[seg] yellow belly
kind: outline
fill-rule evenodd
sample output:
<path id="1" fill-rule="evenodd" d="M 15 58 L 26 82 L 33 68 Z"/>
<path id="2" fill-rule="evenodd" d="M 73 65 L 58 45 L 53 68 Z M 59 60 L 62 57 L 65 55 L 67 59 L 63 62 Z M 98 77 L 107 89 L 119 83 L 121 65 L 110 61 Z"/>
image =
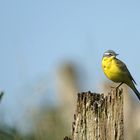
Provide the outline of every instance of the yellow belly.
<path id="1" fill-rule="evenodd" d="M 125 64 L 121 61 L 113 57 L 104 57 L 102 60 L 102 67 L 105 74 L 109 79 L 115 82 L 119 82 L 120 83 L 122 82 L 128 85 L 137 95 L 137 97 L 139 93 L 136 88 L 134 84 L 135 82 L 133 78 L 127 68 Z M 139 98 L 140 100 L 140 97 Z"/>
<path id="2" fill-rule="evenodd" d="M 114 58 L 103 58 L 102 63 L 102 67 L 105 74 L 109 79 L 115 82 L 125 82 L 124 79 L 125 81 L 126 77 L 124 73 L 117 65 Z"/>

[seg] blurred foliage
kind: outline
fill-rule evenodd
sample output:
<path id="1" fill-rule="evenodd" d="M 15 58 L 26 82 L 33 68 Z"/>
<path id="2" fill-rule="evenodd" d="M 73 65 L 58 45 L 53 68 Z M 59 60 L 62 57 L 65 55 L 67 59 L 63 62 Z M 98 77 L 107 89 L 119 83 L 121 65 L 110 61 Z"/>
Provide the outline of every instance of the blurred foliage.
<path id="1" fill-rule="evenodd" d="M 59 108 L 51 108 L 49 109 L 40 111 L 39 114 L 40 112 L 39 118 L 32 118 L 34 119 L 35 127 L 33 131 L 29 134 L 22 134 L 15 128 L 7 128 L 3 126 L 0 126 L 0 129 L 3 131 L 0 131 L 0 140 L 62 140 L 65 135 L 69 135 L 70 134 L 70 130 L 66 129 L 68 128 L 62 119 L 62 116 L 61 118 Z"/>
<path id="2" fill-rule="evenodd" d="M 75 108 L 76 98 L 76 94 L 80 88 L 81 78 L 79 81 L 76 71 L 76 67 L 71 64 L 65 64 L 61 66 L 60 67 L 57 72 L 57 86 L 55 87 L 57 92 L 58 100 L 59 100 L 56 104 L 55 106 L 46 104 L 42 107 L 38 109 L 38 107 L 36 110 L 36 106 L 31 107 L 31 112 L 27 109 L 28 111 L 24 114 L 28 116 L 30 115 L 32 121 L 31 124 L 33 125 L 31 130 L 27 133 L 23 133 L 18 129 L 16 124 L 12 127 L 5 125 L 1 122 L 0 123 L 0 140 L 63 140 L 64 136 L 69 136 L 70 138 L 71 131 L 71 127 L 73 119 L 73 116 Z M 127 87 L 123 86 L 124 91 L 125 95 L 124 118 L 125 116 L 125 139 L 130 140 L 139 140 L 140 138 L 139 131 L 140 133 L 140 110 L 139 112 L 140 105 L 134 98 L 130 98 L 130 95 Z M 111 86 L 115 87 L 116 85 L 105 81 L 101 84 L 100 84 L 99 88 L 105 93 L 109 92 L 111 88 L 110 89 Z M 3 96 L 3 91 L 0 95 L 0 101 Z M 27 124 L 24 125 L 31 125 L 29 124 L 24 120 L 20 120 Z M 84 77 L 83 75 L 80 77 Z M 23 119 L 25 119 L 24 116 Z"/>
<path id="3" fill-rule="evenodd" d="M 0 125 L 0 129 L 2 132 L 0 131 L 0 140 L 61 140 L 67 135 L 68 137 L 71 133 L 71 125 L 72 123 L 76 100 L 76 94 L 78 90 L 78 86 L 80 82 L 77 75 L 76 68 L 73 64 L 66 63 L 61 65 L 57 71 L 57 78 L 55 79 L 57 84 L 55 88 L 57 92 L 58 100 L 55 106 L 50 104 L 46 104 L 40 108 L 41 107 L 35 106 L 27 106 L 27 109 L 25 113 L 25 117 L 23 117 L 23 122 L 27 123 L 26 122 L 26 116 L 30 116 L 31 120 L 31 124 L 27 124 L 24 126 L 28 125 L 32 125 L 32 130 L 30 130 L 30 132 L 23 134 L 20 129 L 16 127 L 16 123 L 13 128 L 11 128 L 7 126 Z"/>

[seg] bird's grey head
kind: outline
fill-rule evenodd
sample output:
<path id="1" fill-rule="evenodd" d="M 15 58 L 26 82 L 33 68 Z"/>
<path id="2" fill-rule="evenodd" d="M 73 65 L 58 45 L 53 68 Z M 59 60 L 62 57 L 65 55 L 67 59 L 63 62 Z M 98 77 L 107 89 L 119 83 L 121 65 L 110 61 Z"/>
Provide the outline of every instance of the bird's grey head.
<path id="1" fill-rule="evenodd" d="M 112 50 L 108 50 L 104 53 L 103 57 L 109 57 L 114 56 L 115 57 L 119 54 L 116 53 Z"/>

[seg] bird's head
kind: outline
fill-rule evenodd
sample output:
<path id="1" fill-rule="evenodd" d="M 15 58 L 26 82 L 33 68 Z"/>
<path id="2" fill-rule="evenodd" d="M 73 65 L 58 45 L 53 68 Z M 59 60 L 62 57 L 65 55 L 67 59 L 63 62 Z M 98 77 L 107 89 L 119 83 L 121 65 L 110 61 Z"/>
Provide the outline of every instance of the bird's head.
<path id="1" fill-rule="evenodd" d="M 112 50 L 108 50 L 104 53 L 103 57 L 112 57 L 113 58 L 117 56 L 118 55 L 120 55 L 116 53 Z"/>

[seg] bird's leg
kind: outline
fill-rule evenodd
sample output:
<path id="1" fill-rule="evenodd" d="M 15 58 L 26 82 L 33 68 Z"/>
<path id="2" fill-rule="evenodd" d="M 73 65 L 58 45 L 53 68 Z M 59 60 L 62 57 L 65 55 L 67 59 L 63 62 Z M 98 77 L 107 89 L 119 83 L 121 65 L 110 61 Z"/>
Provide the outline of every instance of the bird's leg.
<path id="1" fill-rule="evenodd" d="M 116 88 L 117 90 L 123 83 L 123 82 L 119 84 Z"/>
<path id="2" fill-rule="evenodd" d="M 119 88 L 123 83 L 123 82 L 119 84 L 116 88 L 116 92 L 117 92 Z"/>
<path id="3" fill-rule="evenodd" d="M 123 83 L 124 82 L 121 83 L 116 87 L 111 86 L 111 91 L 115 90 L 114 89 L 118 90 L 119 88 Z"/>

